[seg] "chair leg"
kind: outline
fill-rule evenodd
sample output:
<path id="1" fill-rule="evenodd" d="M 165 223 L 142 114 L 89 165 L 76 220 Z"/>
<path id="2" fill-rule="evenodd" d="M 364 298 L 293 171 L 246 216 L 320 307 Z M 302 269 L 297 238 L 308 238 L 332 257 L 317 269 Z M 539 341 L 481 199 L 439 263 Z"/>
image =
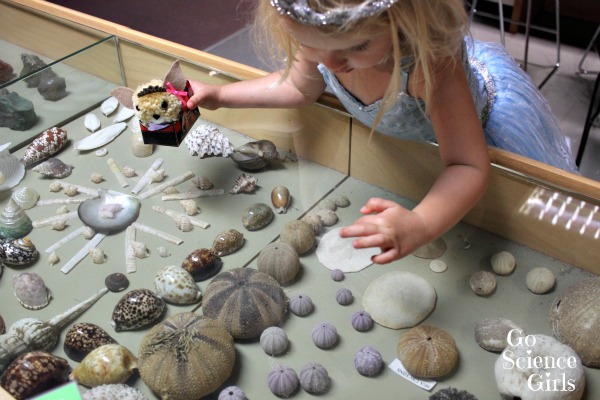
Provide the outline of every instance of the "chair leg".
<path id="1" fill-rule="evenodd" d="M 581 140 L 575 162 L 578 167 L 580 165 L 587 142 L 593 121 L 597 117 L 600 112 L 600 105 L 599 103 L 598 108 L 594 114 L 594 107 L 600 84 L 600 74 L 599 72 L 596 78 L 588 111 Z"/>

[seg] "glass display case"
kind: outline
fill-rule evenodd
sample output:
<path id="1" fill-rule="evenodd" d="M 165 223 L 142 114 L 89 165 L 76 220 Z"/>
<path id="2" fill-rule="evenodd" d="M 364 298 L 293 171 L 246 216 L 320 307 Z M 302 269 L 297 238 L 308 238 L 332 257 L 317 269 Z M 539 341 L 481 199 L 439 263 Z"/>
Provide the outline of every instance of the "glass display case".
<path id="1" fill-rule="evenodd" d="M 157 280 L 164 267 L 179 266 L 201 249 L 213 249 L 224 233 L 233 228 L 244 236 L 235 252 L 222 255 L 219 273 L 244 268 L 259 269 L 259 255 L 270 243 L 279 241 L 287 223 L 309 217 L 336 203 L 333 220 L 316 232 L 313 245 L 299 256 L 300 269 L 282 288 L 286 298 L 310 297 L 315 309 L 303 317 L 288 311 L 279 323 L 290 343 L 280 355 L 265 354 L 258 337 L 234 340 L 235 360 L 232 372 L 208 398 L 216 399 L 223 388 L 238 385 L 249 399 L 278 398 L 267 385 L 269 373 L 278 366 L 291 367 L 298 375 L 308 363 L 322 364 L 332 381 L 321 398 L 398 397 L 422 400 L 447 387 L 465 390 L 482 399 L 499 399 L 494 369 L 502 359 L 500 353 L 484 350 L 475 339 L 475 327 L 486 318 L 509 319 L 528 334 L 554 335 L 547 316 L 556 297 L 571 285 L 599 274 L 598 185 L 574 175 L 560 173 L 500 152 L 491 152 L 495 162 L 488 193 L 479 205 L 461 222 L 441 237 L 446 250 L 431 256 L 411 255 L 387 265 L 371 265 L 368 260 L 358 267 L 348 243 L 329 245 L 339 227 L 348 225 L 361 216 L 360 207 L 371 197 L 391 199 L 410 209 L 422 197 L 442 166 L 435 145 L 403 142 L 377 136 L 350 118 L 333 100 L 324 97 L 319 104 L 299 110 L 203 110 L 186 139 L 200 138 L 205 131 L 219 137 L 221 148 L 236 148 L 261 139 L 276 145 L 278 158 L 257 170 L 244 169 L 229 156 L 217 153 L 203 157 L 193 154 L 187 141 L 179 146 L 154 146 L 151 154 L 140 158 L 132 153 L 138 126 L 128 118 L 125 128 L 113 137 L 79 150 L 78 142 L 93 135 L 84 122 L 92 114 L 103 129 L 116 124 L 114 117 L 123 108 L 120 104 L 111 114 L 102 109 L 113 88 L 124 85 L 133 88 L 152 79 L 161 78 L 174 60 L 178 59 L 187 78 L 220 84 L 259 75 L 260 71 L 80 15 L 35 0 L 0 1 L 0 15 L 34 26 L 38 19 L 51 21 L 52 30 L 38 34 L 42 38 L 61 37 L 44 45 L 48 53 L 33 45 L 37 38 L 0 38 L 1 59 L 9 59 L 18 75 L 20 53 L 38 54 L 56 74 L 66 79 L 68 95 L 56 101 L 44 100 L 35 88 L 28 88 L 25 79 L 44 73 L 44 69 L 6 82 L 2 87 L 33 101 L 38 118 L 33 126 L 23 132 L 0 127 L 0 144 L 13 143 L 1 153 L 9 163 L 25 157 L 34 138 L 55 126 L 66 132 L 67 140 L 51 157 L 60 159 L 71 173 L 54 179 L 42 173 L 41 161 L 27 167 L 18 183 L 0 192 L 2 215 L 7 216 L 11 198 L 28 188 L 40 195 L 35 206 L 22 209 L 34 226 L 27 235 L 40 254 L 22 266 L 6 261 L 0 276 L 0 314 L 7 328 L 26 317 L 47 321 L 100 292 L 104 294 L 86 311 L 61 327 L 57 342 L 48 351 L 67 360 L 72 369 L 79 365 L 63 347 L 67 331 L 77 322 L 96 324 L 136 356 L 151 327 L 177 314 L 190 311 L 202 314 L 203 298 L 189 304 L 166 303 L 161 315 L 138 328 L 115 330 L 115 307 L 130 292 L 143 289 L 158 292 Z M 389 307 L 402 307 L 402 301 L 371 307 L 371 283 L 395 279 L 398 272 L 407 273 L 401 279 L 415 279 L 434 291 L 426 300 L 413 293 L 407 313 L 428 301 L 433 307 L 412 325 L 440 327 L 454 338 L 459 360 L 451 372 L 432 381 L 413 379 L 398 368 L 398 343 L 411 327 L 391 328 L 380 315 Z M 79 205 L 106 192 L 111 196 L 139 201 L 139 212 L 127 226 L 85 236 Z M 13 280 L 22 273 L 37 273 L 52 294 L 49 303 L 38 309 L 26 309 L 14 295 Z M 384 366 L 371 377 L 357 372 L 355 354 L 367 345 L 378 350 Z M 535 294 L 526 286 L 527 274 L 534 268 L 543 266 L 553 273 L 557 282 L 547 294 Z M 335 326 L 338 336 L 335 345 L 324 349 L 313 342 L 313 330 L 326 323 Z M 471 276 L 478 271 L 492 272 L 496 289 L 481 297 L 471 285 Z M 517 267 L 507 276 L 493 273 L 492 256 L 504 252 L 513 254 Z M 586 399 L 600 396 L 600 371 L 584 366 Z M 123 291 L 103 293 L 106 277 L 115 273 L 125 274 L 130 284 Z M 284 185 L 292 197 L 284 212 L 277 213 L 272 202 L 272 190 Z M 378 323 L 364 332 L 351 325 L 354 314 L 369 309 Z M 151 398 L 159 398 L 137 371 L 126 382 Z M 273 213 L 264 227 L 245 224 L 258 208 Z M 214 276 L 195 283 L 205 297 Z M 351 302 L 341 302 L 335 297 L 341 288 L 351 291 Z M 306 400 L 314 396 L 299 386 L 291 396 Z M 255 180 L 248 192 L 233 189 L 242 180 Z M 331 269 L 352 269 L 339 280 L 332 279 Z M 341 253 L 326 262 L 322 253 L 324 247 Z M 53 45 L 79 44 L 77 49 L 51 50 Z M 186 214 L 186 199 L 194 202 L 198 209 Z M 212 188 L 200 188 L 200 181 L 209 180 Z M 91 40 L 84 44 L 75 39 L 82 34 Z M 143 248 L 136 258 L 133 245 Z"/>

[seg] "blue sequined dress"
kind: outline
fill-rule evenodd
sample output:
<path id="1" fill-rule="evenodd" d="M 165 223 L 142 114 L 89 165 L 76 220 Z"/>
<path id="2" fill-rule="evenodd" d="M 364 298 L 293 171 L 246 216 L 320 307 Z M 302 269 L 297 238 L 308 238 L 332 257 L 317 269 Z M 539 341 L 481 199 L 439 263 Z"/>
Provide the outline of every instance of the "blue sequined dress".
<path id="1" fill-rule="evenodd" d="M 561 130 L 548 104 L 530 78 L 517 64 L 513 58 L 500 44 L 483 42 L 467 38 L 463 55 L 463 62 L 472 94 L 485 134 L 486 142 L 490 145 L 516 153 L 571 172 L 576 172 L 577 168 Z M 425 107 L 422 100 L 414 98 L 403 92 L 391 109 L 387 111 L 378 124 L 377 131 L 398 139 L 436 142 L 432 124 L 422 111 Z M 350 113 L 367 126 L 373 125 L 381 105 L 380 100 L 366 106 L 344 89 L 332 72 L 320 64 L 319 69 L 331 91 L 336 95 Z M 407 67 L 402 69 L 403 88 L 408 80 Z"/>

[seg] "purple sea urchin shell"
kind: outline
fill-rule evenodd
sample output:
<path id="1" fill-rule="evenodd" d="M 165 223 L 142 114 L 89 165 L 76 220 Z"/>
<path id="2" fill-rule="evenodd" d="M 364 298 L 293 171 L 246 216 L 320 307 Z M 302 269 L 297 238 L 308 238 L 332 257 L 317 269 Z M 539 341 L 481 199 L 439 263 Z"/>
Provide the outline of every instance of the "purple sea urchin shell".
<path id="1" fill-rule="evenodd" d="M 312 339 L 315 345 L 320 348 L 325 349 L 329 348 L 335 345 L 338 339 L 338 334 L 335 326 L 330 323 L 324 322 L 315 326 L 312 331 Z"/>
<path id="2" fill-rule="evenodd" d="M 298 294 L 291 297 L 289 301 L 289 305 L 290 311 L 294 314 L 298 316 L 305 316 L 309 314 L 314 310 L 314 306 L 310 297 L 302 294 Z"/>
<path id="3" fill-rule="evenodd" d="M 338 282 L 344 279 L 344 272 L 340 269 L 333 269 L 330 274 L 331 278 L 335 281 Z"/>
<path id="4" fill-rule="evenodd" d="M 268 328 L 263 331 L 260 337 L 260 343 L 263 350 L 268 354 L 274 356 L 281 354 L 287 349 L 289 342 L 287 335 L 284 330 L 278 327 L 273 326 Z"/>
<path id="5" fill-rule="evenodd" d="M 340 288 L 336 293 L 336 301 L 341 305 L 346 305 L 351 304 L 354 298 L 352 293 L 349 289 L 345 288 Z"/>
<path id="6" fill-rule="evenodd" d="M 268 386 L 272 393 L 278 396 L 288 397 L 297 390 L 299 383 L 299 379 L 297 373 L 290 367 L 283 365 L 279 365 L 272 369 L 268 376 Z"/>
<path id="7" fill-rule="evenodd" d="M 218 400 L 247 400 L 245 394 L 239 387 L 235 386 L 230 386 L 224 389 L 219 393 Z"/>
<path id="8" fill-rule="evenodd" d="M 309 393 L 318 395 L 326 393 L 329 389 L 331 384 L 331 379 L 329 376 L 327 371 L 323 365 L 316 363 L 310 363 L 303 367 L 300 373 L 300 384 L 303 389 Z"/>
<path id="9" fill-rule="evenodd" d="M 377 375 L 381 369 L 383 365 L 383 360 L 381 354 L 374 348 L 370 346 L 365 346 L 357 351 L 355 355 L 354 360 L 355 367 L 360 374 L 369 377 Z"/>
<path id="10" fill-rule="evenodd" d="M 370 330 L 374 324 L 371 316 L 367 311 L 362 310 L 354 313 L 351 320 L 352 325 L 355 330 L 362 332 Z"/>

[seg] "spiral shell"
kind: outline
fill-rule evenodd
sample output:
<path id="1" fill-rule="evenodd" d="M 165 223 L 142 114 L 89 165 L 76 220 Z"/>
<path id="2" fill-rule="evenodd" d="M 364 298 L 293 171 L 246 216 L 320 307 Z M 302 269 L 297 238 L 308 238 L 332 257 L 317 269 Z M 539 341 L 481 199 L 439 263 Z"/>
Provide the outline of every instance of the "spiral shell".
<path id="1" fill-rule="evenodd" d="M 89 354 L 85 356 L 79 365 L 74 369 L 69 378 L 85 386 L 92 387 L 107 384 L 125 383 L 130 378 L 137 366 L 137 360 L 134 354 L 125 347 L 118 344 L 106 344 L 92 350 Z"/>
<path id="2" fill-rule="evenodd" d="M 21 305 L 26 308 L 32 310 L 38 310 L 47 306 L 52 298 L 51 294 L 42 277 L 35 273 L 29 272 L 17 273 L 13 278 L 13 287 L 15 296 Z"/>
<path id="3" fill-rule="evenodd" d="M 318 347 L 323 349 L 327 349 L 333 347 L 337 343 L 338 339 L 338 334 L 336 329 L 334 325 L 327 322 L 322 323 L 318 324 L 313 328 L 311 336 L 314 344 Z"/>
<path id="4" fill-rule="evenodd" d="M 458 350 L 455 342 L 451 335 L 439 328 L 433 326 L 423 325 L 419 325 L 404 333 L 400 339 L 397 347 L 398 357 L 409 373 L 418 378 L 425 378 L 430 379 L 439 378 L 447 375 L 454 370 L 458 362 Z"/>
<path id="5" fill-rule="evenodd" d="M 11 197 L 20 207 L 24 210 L 30 209 L 35 206 L 40 196 L 40 194 L 35 190 L 31 188 L 27 187 L 16 188 Z"/>
<path id="6" fill-rule="evenodd" d="M 53 127 L 43 132 L 39 135 L 29 144 L 20 160 L 25 166 L 29 166 L 37 162 L 48 158 L 54 155 L 66 145 L 67 141 L 67 132 L 61 128 Z"/>
<path id="7" fill-rule="evenodd" d="M 137 329 L 148 325 L 159 319 L 162 315 L 165 308 L 164 300 L 151 290 L 145 289 L 134 289 L 124 295 L 115 306 L 113 310 L 111 324 L 116 331 L 120 331 Z"/>
<path id="8" fill-rule="evenodd" d="M 261 333 L 260 338 L 260 344 L 265 353 L 272 356 L 276 356 L 281 354 L 287 349 L 289 342 L 287 335 L 283 329 L 278 327 L 273 326 L 267 328 Z"/>
<path id="9" fill-rule="evenodd" d="M 201 297 L 201 292 L 191 274 L 181 267 L 173 266 L 167 266 L 160 269 L 155 275 L 154 284 L 157 294 L 169 303 L 180 304 L 191 304 L 199 301 Z"/>

